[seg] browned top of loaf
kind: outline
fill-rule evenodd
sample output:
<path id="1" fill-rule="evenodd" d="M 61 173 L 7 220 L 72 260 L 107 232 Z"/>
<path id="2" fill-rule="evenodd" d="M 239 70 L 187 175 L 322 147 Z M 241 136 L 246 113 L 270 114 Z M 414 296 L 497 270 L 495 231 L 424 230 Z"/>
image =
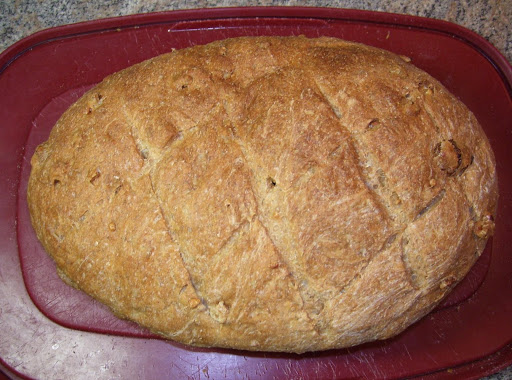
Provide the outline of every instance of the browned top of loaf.
<path id="1" fill-rule="evenodd" d="M 172 339 L 189 344 L 259 350 L 300 352 L 348 346 L 393 336 L 427 313 L 464 276 L 480 254 L 490 233 L 497 195 L 494 158 L 488 142 L 474 116 L 438 82 L 402 58 L 381 50 L 335 39 L 279 38 L 262 37 L 224 40 L 163 55 L 116 73 L 88 92 L 62 116 L 46 142 L 33 155 L 28 197 L 35 231 L 66 280 L 111 307 L 116 314 L 135 321 Z"/>

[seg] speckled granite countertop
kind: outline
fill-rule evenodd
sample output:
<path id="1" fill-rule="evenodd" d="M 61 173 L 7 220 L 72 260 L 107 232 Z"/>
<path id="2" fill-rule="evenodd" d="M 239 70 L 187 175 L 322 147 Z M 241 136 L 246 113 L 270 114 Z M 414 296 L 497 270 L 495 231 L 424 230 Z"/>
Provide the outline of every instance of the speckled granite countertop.
<path id="1" fill-rule="evenodd" d="M 60 25 L 102 18 L 157 11 L 212 7 L 255 6 L 305 6 L 351 8 L 415 15 L 445 20 L 461 25 L 481 35 L 494 45 L 508 60 L 512 60 L 512 0 L 451 0 L 447 1 L 435 0 L 334 0 L 240 0 L 233 1 L 223 0 L 193 0 L 189 1 L 169 0 L 116 0 L 112 1 L 92 0 L 1 0 L 0 5 L 0 52 L 19 40 L 40 30 Z M 495 380 L 512 379 L 512 366 L 487 378 Z"/>

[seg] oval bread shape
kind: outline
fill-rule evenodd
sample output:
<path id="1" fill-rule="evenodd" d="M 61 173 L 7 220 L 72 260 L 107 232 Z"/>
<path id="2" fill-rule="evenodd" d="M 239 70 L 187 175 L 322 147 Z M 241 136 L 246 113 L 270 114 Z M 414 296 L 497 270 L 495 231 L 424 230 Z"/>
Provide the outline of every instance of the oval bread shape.
<path id="1" fill-rule="evenodd" d="M 345 347 L 396 335 L 430 311 L 464 277 L 483 250 L 491 233 L 498 194 L 494 157 L 487 138 L 472 113 L 437 81 L 399 56 L 375 48 L 331 38 L 279 37 L 245 37 L 214 42 L 165 54 L 113 74 L 85 94 L 62 115 L 47 141 L 38 147 L 32 159 L 28 193 L 30 213 L 37 236 L 67 282 L 109 306 L 117 316 L 129 319 L 167 338 L 187 344 L 264 351 L 302 352 Z"/>

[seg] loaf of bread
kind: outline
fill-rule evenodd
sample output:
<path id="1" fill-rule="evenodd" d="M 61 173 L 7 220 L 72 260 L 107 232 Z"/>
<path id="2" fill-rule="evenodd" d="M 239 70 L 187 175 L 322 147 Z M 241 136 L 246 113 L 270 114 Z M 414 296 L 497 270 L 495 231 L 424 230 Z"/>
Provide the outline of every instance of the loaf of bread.
<path id="1" fill-rule="evenodd" d="M 64 113 L 47 139 L 34 153 L 28 191 L 29 206 L 34 229 L 65 281 L 109 306 L 117 316 L 131 320 L 166 338 L 191 345 L 265 351 L 302 352 L 345 347 L 394 336 L 431 311 L 466 274 L 482 252 L 494 226 L 497 190 L 494 156 L 486 136 L 471 112 L 436 80 L 414 66 L 409 59 L 376 48 L 332 38 L 278 37 L 250 37 L 230 39 L 170 52 L 111 75 L 88 92 Z"/>

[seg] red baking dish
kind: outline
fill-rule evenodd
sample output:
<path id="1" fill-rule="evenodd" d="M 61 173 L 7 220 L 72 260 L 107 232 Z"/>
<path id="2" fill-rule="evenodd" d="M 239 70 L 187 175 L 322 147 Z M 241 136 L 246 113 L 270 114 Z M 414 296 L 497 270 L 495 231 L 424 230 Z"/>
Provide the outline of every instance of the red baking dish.
<path id="1" fill-rule="evenodd" d="M 507 166 L 511 161 L 512 85 L 512 67 L 496 49 L 476 34 L 451 23 L 409 16 L 353 10 L 320 8 L 268 7 L 195 10 L 156 13 L 101 20 L 49 29 L 23 39 L 0 55 L 0 168 L 2 172 L 0 210 L 0 362 L 4 371 L 14 377 L 31 378 L 302 378 L 391 378 L 416 376 L 476 378 L 512 365 L 512 237 L 508 232 L 512 230 L 512 173 Z M 381 47 L 410 57 L 415 64 L 438 79 L 473 111 L 488 135 L 496 155 L 500 190 L 496 232 L 475 267 L 449 298 L 432 313 L 395 338 L 347 349 L 297 355 L 192 348 L 159 339 L 136 325 L 116 318 L 107 309 L 84 294 L 65 285 L 58 277 L 53 263 L 42 249 L 31 227 L 26 201 L 26 188 L 30 167 L 30 158 L 36 145 L 46 139 L 52 126 L 65 109 L 86 90 L 112 72 L 173 49 L 241 35 L 281 35 L 332 36 Z"/>

